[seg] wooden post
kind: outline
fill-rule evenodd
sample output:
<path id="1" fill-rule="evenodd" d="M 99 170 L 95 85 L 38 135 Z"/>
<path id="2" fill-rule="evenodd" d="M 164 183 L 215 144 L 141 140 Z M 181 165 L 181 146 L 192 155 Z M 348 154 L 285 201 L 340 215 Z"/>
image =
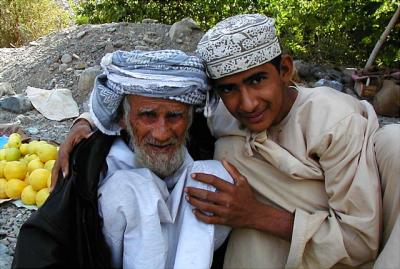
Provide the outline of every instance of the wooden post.
<path id="1" fill-rule="evenodd" d="M 382 34 L 380 38 L 376 44 L 365 66 L 365 69 L 369 68 L 373 63 L 379 51 L 385 40 L 389 34 L 390 30 L 393 28 L 399 17 L 400 13 L 400 5 L 398 5 L 397 9 L 394 14 L 390 21 L 385 30 Z"/>

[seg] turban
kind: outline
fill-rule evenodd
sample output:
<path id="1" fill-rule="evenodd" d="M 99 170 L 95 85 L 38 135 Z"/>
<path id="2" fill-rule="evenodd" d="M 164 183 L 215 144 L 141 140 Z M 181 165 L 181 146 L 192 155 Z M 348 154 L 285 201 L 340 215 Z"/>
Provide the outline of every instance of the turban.
<path id="1" fill-rule="evenodd" d="M 207 72 L 210 78 L 217 79 L 247 70 L 268 62 L 281 54 L 281 50 L 278 39 L 275 33 L 274 23 L 274 19 L 258 14 L 243 14 L 228 18 L 218 23 L 205 34 L 200 41 L 197 47 L 198 56 L 203 59 L 207 67 Z"/>
<path id="2" fill-rule="evenodd" d="M 90 110 L 91 116 L 95 124 L 103 133 L 111 135 L 119 134 L 120 130 L 118 114 L 118 108 L 125 95 L 134 94 L 148 97 L 163 98 L 173 100 L 192 105 L 204 106 L 207 99 L 209 87 L 203 62 L 197 56 L 188 56 L 184 52 L 177 50 L 143 51 L 135 50 L 130 52 L 124 51 L 118 51 L 106 54 L 101 61 L 101 65 L 104 71 L 101 75 L 97 76 L 93 90 L 90 99 Z"/>

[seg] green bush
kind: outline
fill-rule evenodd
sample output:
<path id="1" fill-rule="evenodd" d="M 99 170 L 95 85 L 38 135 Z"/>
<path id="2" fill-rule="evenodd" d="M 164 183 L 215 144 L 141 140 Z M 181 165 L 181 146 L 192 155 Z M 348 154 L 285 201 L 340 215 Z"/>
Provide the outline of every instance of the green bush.
<path id="1" fill-rule="evenodd" d="M 186 17 L 192 17 L 205 31 L 213 26 L 219 21 L 230 16 L 243 13 L 262 13 L 276 18 L 276 25 L 283 44 L 287 51 L 299 58 L 312 62 L 331 63 L 337 65 L 363 66 L 377 41 L 397 8 L 398 0 L 253 0 L 226 0 L 222 1 L 208 0 L 196 0 L 190 1 L 178 0 L 164 1 L 144 0 L 84 0 L 75 9 L 79 23 L 99 23 L 127 21 L 132 22 L 139 22 L 145 18 L 152 18 L 167 24 L 171 24 Z M 390 67 L 399 66 L 400 58 L 400 46 L 399 42 L 400 30 L 400 24 L 397 24 L 386 41 L 377 58 L 377 64 Z"/>
<path id="2" fill-rule="evenodd" d="M 34 40 L 51 32 L 66 27 L 70 21 L 69 14 L 63 10 L 52 0 L 0 0 L 0 47 L 20 46 L 30 41 Z"/>

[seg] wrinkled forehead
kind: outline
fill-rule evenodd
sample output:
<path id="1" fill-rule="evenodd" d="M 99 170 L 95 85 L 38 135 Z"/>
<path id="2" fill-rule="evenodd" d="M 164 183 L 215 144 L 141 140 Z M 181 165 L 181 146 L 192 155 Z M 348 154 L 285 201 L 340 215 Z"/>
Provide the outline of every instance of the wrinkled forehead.
<path id="1" fill-rule="evenodd" d="M 181 102 L 182 101 L 168 99 L 166 98 L 152 97 L 137 95 L 128 95 L 129 104 L 134 110 L 139 111 L 151 111 L 155 112 L 160 111 L 158 112 L 165 111 L 163 112 L 176 111 L 180 111 L 184 112 L 188 110 L 191 106 L 191 105 Z"/>

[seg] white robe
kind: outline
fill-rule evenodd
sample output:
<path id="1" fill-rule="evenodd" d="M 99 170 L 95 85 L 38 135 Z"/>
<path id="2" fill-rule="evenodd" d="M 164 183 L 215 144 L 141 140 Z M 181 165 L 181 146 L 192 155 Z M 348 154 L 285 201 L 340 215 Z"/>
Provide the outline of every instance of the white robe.
<path id="1" fill-rule="evenodd" d="M 194 161 L 187 152 L 182 166 L 172 176 L 162 180 L 148 169 L 139 166 L 135 161 L 134 154 L 130 149 L 121 139 L 117 139 L 114 143 L 107 158 L 108 171 L 99 184 L 99 210 L 104 222 L 103 231 L 107 243 L 111 249 L 113 267 L 136 268 L 210 268 L 214 250 L 220 246 L 228 235 L 230 228 L 223 226 L 206 224 L 197 220 L 192 212 L 192 208 L 185 199 L 184 188 L 190 186 L 206 189 L 214 191 L 214 188 L 192 179 L 190 175 L 195 172 L 201 172 L 213 174 L 232 183 L 231 177 L 219 161 Z"/>

